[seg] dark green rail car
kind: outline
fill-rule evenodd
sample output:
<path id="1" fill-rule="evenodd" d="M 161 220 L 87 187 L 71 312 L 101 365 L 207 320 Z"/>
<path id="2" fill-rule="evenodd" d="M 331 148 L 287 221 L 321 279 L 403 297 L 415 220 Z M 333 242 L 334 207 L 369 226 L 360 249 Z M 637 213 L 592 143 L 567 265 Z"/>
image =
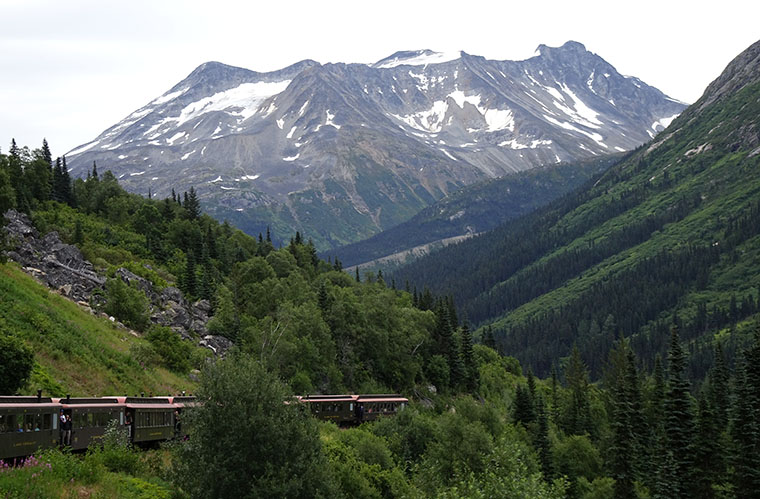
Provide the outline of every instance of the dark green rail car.
<path id="1" fill-rule="evenodd" d="M 391 416 L 396 414 L 405 408 L 408 403 L 408 399 L 396 394 L 377 394 L 375 395 L 360 395 L 356 397 L 356 403 L 361 413 L 361 422 L 369 421 L 373 421 L 383 416 Z"/>
<path id="2" fill-rule="evenodd" d="M 174 412 L 176 408 L 167 397 L 126 397 L 125 404 L 127 413 L 132 425 L 132 441 L 136 443 L 145 443 L 174 438 Z"/>
<path id="3" fill-rule="evenodd" d="M 115 420 L 119 427 L 123 427 L 125 422 L 125 410 L 123 405 L 119 403 L 118 398 L 68 398 L 59 400 L 64 412 L 72 418 L 72 431 L 70 446 L 75 450 L 86 449 L 89 445 L 101 441 L 110 422 Z"/>
<path id="4" fill-rule="evenodd" d="M 199 405 L 195 396 L 170 396 L 169 400 L 175 408 L 174 417 L 174 438 L 185 438 L 189 437 L 190 426 L 185 420 L 186 410 Z"/>
<path id="5" fill-rule="evenodd" d="M 351 395 L 310 395 L 299 398 L 302 403 L 307 403 L 314 416 L 320 419 L 334 422 L 338 424 L 355 422 L 356 414 L 355 396 Z"/>
<path id="6" fill-rule="evenodd" d="M 61 406 L 49 398 L 38 397 L 26 397 L 0 396 L 0 459 L 5 460 L 30 455 L 39 450 L 58 446 L 59 436 L 58 416 Z"/>

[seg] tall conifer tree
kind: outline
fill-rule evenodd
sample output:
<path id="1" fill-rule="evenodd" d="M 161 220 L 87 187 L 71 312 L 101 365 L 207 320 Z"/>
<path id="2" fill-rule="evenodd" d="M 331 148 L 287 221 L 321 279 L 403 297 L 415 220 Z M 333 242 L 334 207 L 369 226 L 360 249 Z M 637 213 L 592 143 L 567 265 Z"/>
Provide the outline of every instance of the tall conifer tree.
<path id="1" fill-rule="evenodd" d="M 693 450 L 694 418 L 691 398 L 689 392 L 689 383 L 685 375 L 686 359 L 681 346 L 677 327 L 673 326 L 671 330 L 671 338 L 668 359 L 668 390 L 665 400 L 665 418 L 664 422 L 665 438 L 668 450 L 672 455 L 675 474 L 672 490 L 676 498 L 689 497 L 693 476 Z"/>
<path id="2" fill-rule="evenodd" d="M 736 394 L 732 417 L 732 434 L 735 446 L 735 451 L 732 461 L 734 468 L 734 481 L 736 497 L 740 499 L 755 498 L 760 490 L 760 416 L 760 359 L 760 324 L 755 328 L 753 344 L 743 354 L 743 359 L 736 378 Z"/>

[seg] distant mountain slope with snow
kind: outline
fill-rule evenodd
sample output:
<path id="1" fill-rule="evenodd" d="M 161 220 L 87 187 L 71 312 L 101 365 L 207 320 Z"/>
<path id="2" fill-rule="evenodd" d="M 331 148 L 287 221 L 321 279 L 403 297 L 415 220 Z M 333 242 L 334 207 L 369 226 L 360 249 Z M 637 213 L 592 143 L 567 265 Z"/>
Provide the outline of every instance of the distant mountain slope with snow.
<path id="1" fill-rule="evenodd" d="M 611 65 L 575 41 L 556 48 L 540 45 L 537 55 L 524 61 L 493 61 L 461 52 L 438 53 L 428 50 L 399 52 L 374 64 L 321 64 L 307 60 L 275 72 L 260 73 L 211 61 L 198 67 L 186 79 L 89 142 L 67 154 L 73 176 L 85 176 L 95 160 L 100 170 L 110 169 L 130 191 L 161 196 L 195 187 L 206 210 L 254 234 L 273 226 L 275 234 L 287 238 L 298 229 L 322 249 L 359 240 L 407 219 L 419 210 L 461 186 L 550 163 L 576 160 L 635 148 L 664 128 L 686 106 L 637 79 L 620 75 Z"/>

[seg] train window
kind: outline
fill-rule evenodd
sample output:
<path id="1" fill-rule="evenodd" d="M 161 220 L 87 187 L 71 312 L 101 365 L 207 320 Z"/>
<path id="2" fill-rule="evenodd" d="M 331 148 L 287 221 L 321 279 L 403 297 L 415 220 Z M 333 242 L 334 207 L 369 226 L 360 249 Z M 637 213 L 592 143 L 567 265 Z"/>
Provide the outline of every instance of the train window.
<path id="1" fill-rule="evenodd" d="M 94 418 L 95 414 L 91 412 L 87 413 L 87 426 L 88 426 L 92 427 L 95 426 L 95 422 Z"/>
<path id="2" fill-rule="evenodd" d="M 349 411 L 353 411 L 354 409 L 354 403 L 349 403 Z"/>
<path id="3" fill-rule="evenodd" d="M 3 433 L 7 431 L 6 426 L 6 420 L 4 415 L 0 414 L 0 433 Z"/>
<path id="4" fill-rule="evenodd" d="M 43 426 L 42 426 L 44 430 L 50 430 L 52 425 L 53 415 L 48 413 L 49 414 L 44 414 L 42 415 L 43 421 Z"/>
<path id="5" fill-rule="evenodd" d="M 52 429 L 54 430 L 58 429 L 58 424 L 59 418 L 58 414 L 53 414 L 52 417 Z"/>
<path id="6" fill-rule="evenodd" d="M 34 428 L 34 415 L 32 414 L 25 414 L 24 417 L 24 431 L 32 431 Z"/>
<path id="7" fill-rule="evenodd" d="M 124 425 L 125 422 L 124 417 L 124 412 L 120 411 L 119 414 L 119 423 L 120 425 Z"/>

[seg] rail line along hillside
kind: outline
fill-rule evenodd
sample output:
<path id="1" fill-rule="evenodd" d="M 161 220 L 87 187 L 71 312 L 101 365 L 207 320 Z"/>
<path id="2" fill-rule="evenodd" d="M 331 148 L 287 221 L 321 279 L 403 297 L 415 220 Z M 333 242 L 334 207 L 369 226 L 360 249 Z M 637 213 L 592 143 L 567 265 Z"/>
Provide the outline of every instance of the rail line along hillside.
<path id="1" fill-rule="evenodd" d="M 41 450 L 67 445 L 73 450 L 83 450 L 102 439 L 111 424 L 126 431 L 132 444 L 147 445 L 159 442 L 188 436 L 188 429 L 181 426 L 182 414 L 185 409 L 198 405 L 197 399 L 193 396 L 130 397 L 126 396 L 42 398 L 41 391 L 35 396 L 0 396 L 0 460 L 11 459 L 30 455 Z M 341 425 L 353 425 L 375 420 L 384 416 L 391 416 L 404 409 L 408 403 L 408 399 L 397 394 L 366 394 L 362 395 L 312 395 L 295 397 L 297 401 L 307 406 L 314 417 Z M 70 428 L 70 435 L 65 434 L 65 428 Z M 66 419 L 70 421 L 67 426 L 62 422 Z"/>

